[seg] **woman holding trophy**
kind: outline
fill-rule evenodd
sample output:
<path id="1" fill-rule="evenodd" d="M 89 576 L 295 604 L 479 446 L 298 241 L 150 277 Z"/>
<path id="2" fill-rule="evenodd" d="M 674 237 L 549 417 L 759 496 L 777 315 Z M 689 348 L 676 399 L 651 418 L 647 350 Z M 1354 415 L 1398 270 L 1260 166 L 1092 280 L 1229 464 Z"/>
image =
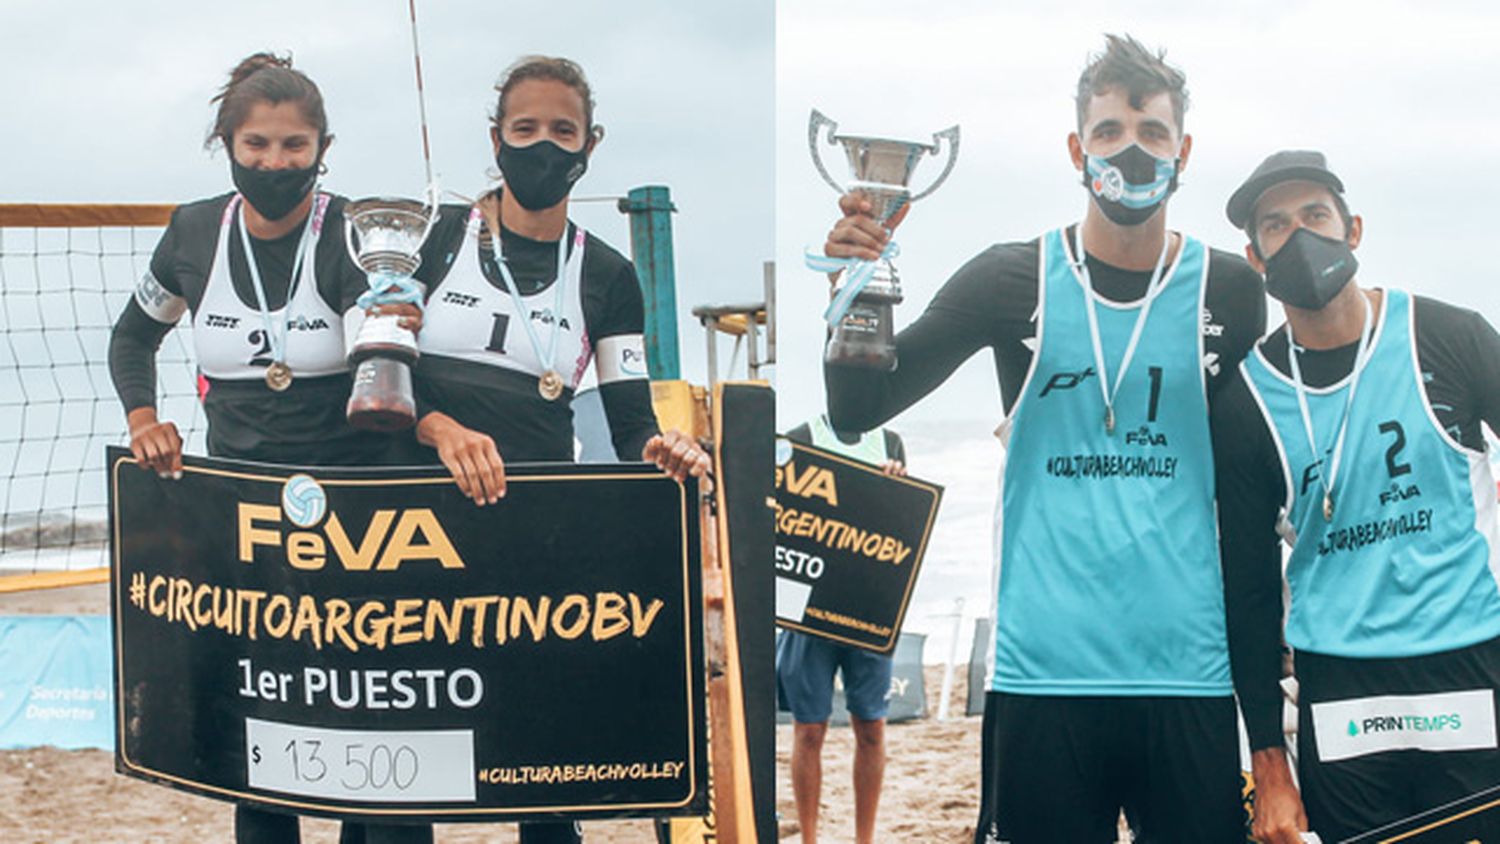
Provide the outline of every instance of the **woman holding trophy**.
<path id="1" fill-rule="evenodd" d="M 568 220 L 568 197 L 604 133 L 593 121 L 592 93 L 580 67 L 566 59 L 528 55 L 510 67 L 499 82 L 490 135 L 503 184 L 470 206 L 445 205 L 427 244 L 418 277 L 428 289 L 426 317 L 414 379 L 418 409 L 417 439 L 450 470 L 461 489 L 478 504 L 495 503 L 505 492 L 504 461 L 573 461 L 574 454 L 571 398 L 592 359 L 617 454 L 654 463 L 677 478 L 702 477 L 710 467 L 709 458 L 690 437 L 675 431 L 660 434 L 653 409 L 644 351 L 644 304 L 634 268 L 624 256 Z"/>
<path id="2" fill-rule="evenodd" d="M 127 413 L 131 449 L 142 467 L 166 477 L 181 476 L 183 443 L 175 425 L 157 416 L 155 355 L 163 338 L 186 312 L 190 314 L 210 455 L 264 462 L 304 465 L 365 465 L 393 462 L 397 451 L 393 437 L 350 428 L 344 417 L 352 382 L 345 359 L 344 317 L 358 315 L 356 299 L 369 288 L 364 274 L 349 261 L 342 232 L 343 199 L 316 189 L 331 138 L 319 88 L 287 59 L 260 52 L 241 61 L 216 97 L 217 116 L 207 144 L 221 143 L 229 153 L 234 192 L 178 206 L 152 257 L 149 269 L 113 329 L 109 352 L 110 374 Z M 237 804 L 235 818 L 237 842 L 296 842 L 300 837 L 297 817 Z M 431 827 L 344 825 L 343 842 L 431 841 Z M 421 313 L 414 305 L 383 305 L 412 331 L 420 326 Z"/>

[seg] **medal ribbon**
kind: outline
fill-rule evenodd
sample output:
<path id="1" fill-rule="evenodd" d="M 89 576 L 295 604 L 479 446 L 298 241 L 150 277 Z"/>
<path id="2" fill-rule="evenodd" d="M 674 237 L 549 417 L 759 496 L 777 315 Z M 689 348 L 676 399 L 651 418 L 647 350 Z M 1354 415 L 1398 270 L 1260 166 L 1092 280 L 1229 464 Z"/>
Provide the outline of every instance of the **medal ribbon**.
<path id="1" fill-rule="evenodd" d="M 552 325 L 547 350 L 544 357 L 540 340 L 518 288 L 508 268 L 502 251 L 501 238 L 498 232 L 491 232 L 491 238 L 494 257 L 500 273 L 536 356 L 543 367 L 543 374 L 549 371 L 556 371 L 555 352 L 558 331 L 562 317 L 562 309 L 567 281 L 566 268 L 568 262 L 566 224 L 559 240 Z M 584 242 L 585 231 L 575 225 L 574 252 L 575 257 Z"/>
<path id="2" fill-rule="evenodd" d="M 853 258 L 837 258 L 816 253 L 809 247 L 804 254 L 805 264 L 808 268 L 818 272 L 828 273 L 846 271 L 844 281 L 823 315 L 829 326 L 836 326 L 842 319 L 857 296 L 871 281 L 877 266 L 877 262 Z M 881 254 L 881 259 L 890 260 L 899 255 L 900 251 L 895 241 L 889 241 Z"/>
<path id="3" fill-rule="evenodd" d="M 1154 300 L 1164 285 L 1163 273 L 1171 239 L 1170 234 L 1165 234 L 1162 248 L 1112 386 L 1107 384 L 1108 376 L 1097 315 L 1096 301 L 1099 295 L 1093 289 L 1082 244 L 1082 223 L 1075 228 L 1075 250 L 1070 262 L 1083 283 L 1092 348 L 1099 377 L 1100 390 L 1106 409 L 1106 429 L 1112 433 L 1114 425 L 1113 401 L 1133 358 Z"/>
<path id="4" fill-rule="evenodd" d="M 297 246 L 285 301 L 280 317 L 279 334 L 274 330 L 262 279 L 243 217 L 243 204 L 236 206 L 236 219 L 259 310 L 274 362 L 286 365 L 286 340 L 290 307 L 300 280 L 300 272 L 309 243 L 314 220 L 320 214 L 324 200 L 317 192 L 316 185 L 313 192 L 317 199 L 310 210 Z"/>
<path id="5" fill-rule="evenodd" d="M 370 289 L 360 294 L 356 302 L 357 306 L 364 311 L 383 304 L 414 304 L 420 311 L 425 309 L 424 295 L 421 286 L 411 277 L 387 274 L 372 274 L 367 277 Z"/>
<path id="6" fill-rule="evenodd" d="M 1332 492 L 1339 468 L 1351 410 L 1361 373 L 1367 361 L 1367 354 L 1372 333 L 1372 309 L 1365 294 L 1361 290 L 1360 298 L 1364 306 L 1364 320 L 1344 409 L 1339 425 L 1328 471 L 1319 475 L 1324 490 L 1325 518 L 1331 520 Z M 1317 444 L 1298 360 L 1298 348 L 1293 338 L 1291 325 L 1288 321 L 1286 329 L 1288 344 L 1289 367 L 1292 375 L 1300 412 L 1308 442 L 1315 460 L 1322 454 Z"/>

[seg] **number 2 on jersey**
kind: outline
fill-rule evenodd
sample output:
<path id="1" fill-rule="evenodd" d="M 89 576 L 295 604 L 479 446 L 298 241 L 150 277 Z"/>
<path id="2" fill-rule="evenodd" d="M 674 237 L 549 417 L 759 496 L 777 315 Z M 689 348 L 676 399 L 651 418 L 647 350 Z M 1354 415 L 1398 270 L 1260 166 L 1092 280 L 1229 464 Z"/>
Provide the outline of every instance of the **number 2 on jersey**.
<path id="1" fill-rule="evenodd" d="M 252 355 L 248 365 L 257 366 L 269 366 L 273 361 L 271 353 L 270 335 L 262 329 L 255 329 L 248 336 L 248 342 L 259 347 Z"/>
<path id="2" fill-rule="evenodd" d="M 1381 434 L 1395 434 L 1395 440 L 1386 453 L 1385 459 L 1389 477 L 1394 478 L 1411 472 L 1411 464 L 1399 462 L 1398 458 L 1406 443 L 1406 439 L 1403 428 L 1399 422 L 1394 419 L 1378 424 L 1378 429 Z"/>

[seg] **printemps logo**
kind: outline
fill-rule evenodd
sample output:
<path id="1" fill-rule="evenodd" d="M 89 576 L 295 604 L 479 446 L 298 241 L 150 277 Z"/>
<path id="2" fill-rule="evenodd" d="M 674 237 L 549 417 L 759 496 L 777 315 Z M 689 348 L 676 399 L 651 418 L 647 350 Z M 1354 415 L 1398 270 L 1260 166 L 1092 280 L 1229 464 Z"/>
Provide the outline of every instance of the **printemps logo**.
<path id="1" fill-rule="evenodd" d="M 1407 714 L 1390 716 L 1371 716 L 1358 721 L 1349 719 L 1347 730 L 1351 737 L 1373 733 L 1399 731 L 1430 732 L 1456 732 L 1463 728 L 1461 715 L 1457 712 L 1428 716 Z"/>
<path id="2" fill-rule="evenodd" d="M 237 506 L 238 557 L 242 563 L 253 563 L 257 545 L 281 549 L 289 566 L 303 570 L 323 570 L 330 555 L 347 571 L 395 571 L 404 563 L 419 561 L 436 562 L 444 568 L 462 569 L 465 565 L 431 508 L 381 509 L 374 511 L 362 535 L 352 538 L 336 511 L 330 510 L 326 492 L 313 476 L 297 473 L 282 486 L 281 507 L 240 501 Z M 301 530 L 281 531 L 283 519 Z"/>

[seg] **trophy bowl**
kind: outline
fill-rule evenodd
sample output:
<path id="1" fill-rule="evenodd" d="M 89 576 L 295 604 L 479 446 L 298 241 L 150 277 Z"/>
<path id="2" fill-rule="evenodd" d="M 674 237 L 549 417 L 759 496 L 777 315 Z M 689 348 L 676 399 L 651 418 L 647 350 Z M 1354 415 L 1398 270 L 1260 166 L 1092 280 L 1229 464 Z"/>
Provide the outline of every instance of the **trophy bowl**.
<path id="1" fill-rule="evenodd" d="M 376 314 L 365 317 L 347 357 L 354 374 L 353 390 L 345 412 L 352 427 L 378 431 L 396 431 L 415 425 L 415 409 L 410 368 L 419 356 L 415 334 L 400 325 L 400 318 L 393 314 Z M 421 263 L 420 251 L 437 218 L 437 204 L 392 197 L 378 197 L 349 201 L 344 210 L 346 245 L 352 261 L 366 272 L 372 294 L 411 289 L 417 283 L 411 278 Z"/>
<path id="2" fill-rule="evenodd" d="M 368 273 L 410 277 L 420 264 L 420 250 L 430 231 L 433 212 L 422 202 L 401 198 L 377 197 L 351 201 L 345 207 L 346 234 L 354 235 L 345 238 L 353 261 Z"/>

